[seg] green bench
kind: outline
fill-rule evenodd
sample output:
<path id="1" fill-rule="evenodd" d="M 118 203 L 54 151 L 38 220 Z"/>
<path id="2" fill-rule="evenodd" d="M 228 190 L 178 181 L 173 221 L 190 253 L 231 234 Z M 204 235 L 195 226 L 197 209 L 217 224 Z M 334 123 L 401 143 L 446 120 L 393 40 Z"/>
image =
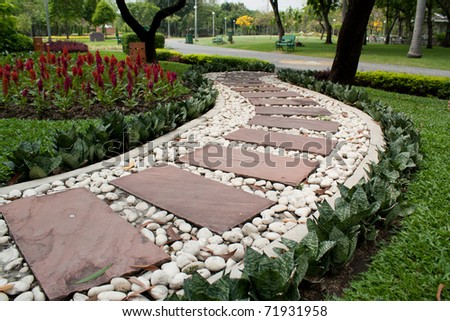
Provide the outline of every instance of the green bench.
<path id="1" fill-rule="evenodd" d="M 280 49 L 280 47 L 283 51 L 285 46 L 286 47 L 286 51 L 295 49 L 295 35 L 286 35 L 282 37 L 281 41 L 279 40 L 275 42 L 276 49 Z"/>
<path id="2" fill-rule="evenodd" d="M 219 36 L 213 37 L 212 41 L 213 45 L 215 43 L 220 44 L 224 42 L 223 37 L 222 35 L 217 35 Z"/>

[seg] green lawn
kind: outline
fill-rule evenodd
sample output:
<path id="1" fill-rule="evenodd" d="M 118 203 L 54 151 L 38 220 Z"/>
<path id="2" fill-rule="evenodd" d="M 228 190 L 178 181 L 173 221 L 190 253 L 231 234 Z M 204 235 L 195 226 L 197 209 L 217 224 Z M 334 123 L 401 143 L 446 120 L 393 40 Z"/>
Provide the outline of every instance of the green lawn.
<path id="1" fill-rule="evenodd" d="M 389 45 L 370 43 L 364 46 L 360 61 L 373 63 L 403 65 L 408 66 L 429 68 L 450 70 L 450 48 L 445 48 L 436 46 L 432 49 L 423 49 L 423 57 L 419 59 L 406 58 L 409 47 L 408 45 L 399 45 L 395 44 Z M 227 43 L 220 45 L 214 44 L 214 46 L 219 46 L 229 48 L 252 50 L 266 52 L 275 52 L 275 46 L 276 36 L 234 36 L 234 44 Z M 299 37 L 296 39 L 305 44 L 305 47 L 297 47 L 294 52 L 290 51 L 292 54 L 307 56 L 329 58 L 334 58 L 336 47 L 336 38 L 334 38 L 334 44 L 330 45 L 324 44 L 324 41 L 316 37 Z M 212 46 L 212 38 L 199 38 L 197 44 Z M 281 50 L 276 51 L 281 53 Z"/>
<path id="2" fill-rule="evenodd" d="M 416 127 L 421 131 L 424 160 L 412 181 L 406 196 L 415 209 L 413 213 L 403 219 L 401 228 L 399 233 L 393 237 L 391 243 L 385 247 L 375 256 L 368 272 L 362 274 L 358 280 L 353 282 L 350 287 L 345 293 L 344 299 L 349 300 L 435 300 L 438 287 L 441 283 L 447 285 L 442 294 L 442 299 L 450 300 L 450 225 L 449 221 L 450 205 L 450 165 L 448 153 L 450 149 L 450 113 L 447 109 L 447 101 L 430 98 L 425 98 L 386 92 L 372 89 L 368 89 L 370 96 L 374 99 L 382 101 L 411 117 Z"/>

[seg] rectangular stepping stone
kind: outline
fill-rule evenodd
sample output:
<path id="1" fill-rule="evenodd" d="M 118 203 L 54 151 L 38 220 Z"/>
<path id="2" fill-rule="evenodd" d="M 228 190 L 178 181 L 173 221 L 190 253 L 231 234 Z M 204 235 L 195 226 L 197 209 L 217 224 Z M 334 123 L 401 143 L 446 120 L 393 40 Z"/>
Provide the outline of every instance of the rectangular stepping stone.
<path id="1" fill-rule="evenodd" d="M 295 129 L 304 128 L 310 130 L 321 131 L 338 132 L 339 123 L 331 121 L 312 120 L 306 119 L 301 119 L 282 117 L 276 117 L 257 115 L 249 120 L 248 124 L 252 125 L 256 125 L 289 129 Z"/>
<path id="2" fill-rule="evenodd" d="M 83 291 L 95 286 L 108 282 L 111 278 L 124 275 L 138 270 L 135 266 L 143 266 L 158 265 L 171 259 L 160 247 L 142 237 L 140 233 L 122 218 L 113 212 L 107 204 L 99 199 L 86 189 L 80 188 L 44 196 L 36 196 L 20 199 L 0 207 L 0 212 L 4 215 L 12 236 L 45 293 L 50 300 L 62 300 L 75 291 Z M 77 282 L 109 266 L 104 274 L 85 283 Z"/>
<path id="3" fill-rule="evenodd" d="M 234 227 L 251 219 L 262 211 L 276 203 L 269 200 L 194 174 L 174 166 L 164 165 L 145 170 L 137 174 L 130 175 L 110 182 L 114 185 L 157 206 L 166 210 L 183 219 L 201 227 L 207 227 L 212 231 L 220 234 Z"/>
<path id="4" fill-rule="evenodd" d="M 251 82 L 245 81 L 223 81 L 225 82 L 220 82 L 224 85 L 232 87 L 237 87 L 235 86 L 244 87 L 248 87 L 263 86 L 267 86 L 267 83 L 260 81 L 255 81 Z"/>
<path id="5" fill-rule="evenodd" d="M 297 186 L 317 167 L 318 163 L 306 159 L 283 156 L 279 156 L 266 153 L 261 153 L 244 150 L 240 148 L 228 148 L 218 145 L 207 145 L 179 158 L 180 161 L 214 170 L 220 170 L 234 173 L 241 176 L 267 180 L 283 183 L 289 185 Z"/>
<path id="6" fill-rule="evenodd" d="M 233 87 L 232 90 L 238 92 L 274 92 L 286 90 L 283 88 L 272 86 L 262 86 L 260 87 Z"/>
<path id="7" fill-rule="evenodd" d="M 224 137 L 226 139 L 236 141 L 241 141 L 266 146 L 281 147 L 287 150 L 296 150 L 326 156 L 331 152 L 337 143 L 336 140 L 303 136 L 280 133 L 272 132 L 261 130 L 241 128 Z"/>
<path id="8" fill-rule="evenodd" d="M 278 92 L 258 92 L 242 93 L 241 95 L 247 98 L 264 98 L 279 97 L 277 98 L 286 97 L 296 97 L 300 96 L 300 94 L 296 92 L 288 91 L 282 91 Z"/>
<path id="9" fill-rule="evenodd" d="M 328 109 L 324 108 L 317 108 L 295 107 L 276 107 L 268 106 L 270 107 L 260 106 L 255 107 L 255 111 L 257 115 L 285 115 L 290 116 L 294 115 L 305 116 L 328 116 L 332 114 Z"/>
<path id="10" fill-rule="evenodd" d="M 281 105 L 302 106 L 317 105 L 319 104 L 315 101 L 311 99 L 307 98 L 303 98 L 299 99 L 300 98 L 292 99 L 269 99 L 253 98 L 249 99 L 249 100 L 252 104 L 256 106 L 275 105 Z"/>

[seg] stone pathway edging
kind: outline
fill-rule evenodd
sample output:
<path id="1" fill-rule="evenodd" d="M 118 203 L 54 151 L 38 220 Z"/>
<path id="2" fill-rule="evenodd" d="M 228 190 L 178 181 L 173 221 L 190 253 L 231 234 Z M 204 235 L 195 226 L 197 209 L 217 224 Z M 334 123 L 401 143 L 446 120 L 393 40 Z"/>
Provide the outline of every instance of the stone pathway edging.
<path id="1" fill-rule="evenodd" d="M 155 147 L 171 141 L 175 137 L 184 132 L 206 121 L 216 115 L 220 112 L 225 103 L 224 97 L 219 93 L 215 103 L 214 107 L 203 115 L 189 122 L 166 134 L 146 143 L 146 144 L 115 157 L 85 167 L 40 179 L 21 183 L 1 188 L 0 189 L 0 195 L 7 194 L 13 190 L 18 190 L 23 191 L 29 189 L 35 188 L 43 184 L 50 184 L 55 181 L 59 180 L 63 181 L 71 177 L 77 176 L 81 174 L 87 174 L 107 168 L 111 167 L 112 164 L 116 163 L 119 158 L 121 163 L 123 163 L 133 158 L 140 156 L 144 157 L 153 151 L 151 147 L 149 150 L 149 146 Z"/>
<path id="2" fill-rule="evenodd" d="M 347 105 L 337 100 L 325 95 L 315 92 L 314 93 L 315 96 L 325 100 L 330 100 L 341 107 L 341 108 L 350 110 L 363 120 L 365 121 L 371 134 L 368 152 L 355 171 L 352 176 L 348 177 L 344 184 L 346 187 L 350 188 L 354 186 L 363 178 L 367 178 L 366 170 L 371 162 L 378 162 L 378 150 L 383 150 L 385 144 L 382 131 L 378 123 L 373 120 L 369 115 L 358 109 Z M 296 226 L 281 237 L 294 241 L 299 242 L 306 236 L 308 232 L 306 224 Z M 279 240 L 275 240 L 261 250 L 268 256 L 277 256 L 273 249 L 278 248 L 286 248 Z M 229 271 L 225 271 L 233 278 L 240 278 L 244 267 L 243 260 L 241 262 L 235 265 Z M 335 200 L 340 197 L 340 192 L 339 191 L 324 199 L 334 208 Z M 224 270 L 211 276 L 208 280 L 211 284 L 212 283 L 219 279 L 224 273 Z M 320 216 L 317 210 L 312 215 L 316 217 Z M 304 88 L 305 92 L 314 92 Z M 327 157 L 333 157 L 333 155 L 329 155 Z"/>

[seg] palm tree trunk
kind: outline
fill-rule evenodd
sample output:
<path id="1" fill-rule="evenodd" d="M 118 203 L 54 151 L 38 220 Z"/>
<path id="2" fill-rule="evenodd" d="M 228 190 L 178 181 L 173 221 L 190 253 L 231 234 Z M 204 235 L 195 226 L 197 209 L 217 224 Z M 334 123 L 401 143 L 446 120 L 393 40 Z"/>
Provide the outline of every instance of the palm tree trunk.
<path id="1" fill-rule="evenodd" d="M 416 11 L 413 35 L 409 51 L 406 57 L 413 58 L 422 58 L 421 45 L 422 29 L 424 20 L 426 4 L 426 0 L 417 0 L 417 4 Z"/>
<path id="2" fill-rule="evenodd" d="M 426 49 L 432 49 L 433 47 L 433 25 L 432 18 L 433 14 L 432 12 L 433 2 L 431 1 L 427 1 L 427 29 L 428 37 Z"/>

